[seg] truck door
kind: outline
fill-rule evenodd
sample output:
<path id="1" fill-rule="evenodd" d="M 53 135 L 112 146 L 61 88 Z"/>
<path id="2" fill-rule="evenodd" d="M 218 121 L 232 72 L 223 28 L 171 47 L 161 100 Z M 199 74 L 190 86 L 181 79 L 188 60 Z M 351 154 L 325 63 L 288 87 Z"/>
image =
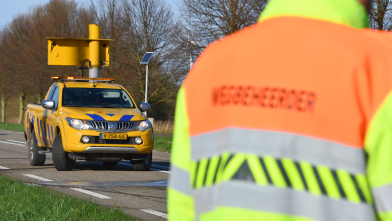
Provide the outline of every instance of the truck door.
<path id="1" fill-rule="evenodd" d="M 55 106 L 53 110 L 50 110 L 46 109 L 44 113 L 44 123 L 43 128 L 45 132 L 44 133 L 44 137 L 43 138 L 48 147 L 52 147 L 54 141 L 55 131 L 59 114 L 57 114 L 59 105 L 58 103 L 59 101 L 59 95 L 60 89 L 57 85 L 52 87 L 54 87 L 53 93 L 48 95 L 48 100 L 52 100 L 55 102 Z"/>

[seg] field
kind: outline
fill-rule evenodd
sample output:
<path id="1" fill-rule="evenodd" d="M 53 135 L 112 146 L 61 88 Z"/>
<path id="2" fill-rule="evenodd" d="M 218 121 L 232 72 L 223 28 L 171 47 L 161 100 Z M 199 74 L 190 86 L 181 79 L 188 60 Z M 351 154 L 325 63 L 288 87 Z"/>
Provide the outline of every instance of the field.
<path id="1" fill-rule="evenodd" d="M 161 120 L 157 120 L 159 121 L 154 121 L 154 130 L 155 132 L 164 133 L 173 133 L 174 123 L 172 120 L 167 120 L 163 121 Z"/>
<path id="2" fill-rule="evenodd" d="M 0 123 L 0 130 L 6 130 L 10 131 L 23 132 L 24 130 L 23 125 L 13 124 L 8 124 Z"/>
<path id="3" fill-rule="evenodd" d="M 0 175 L 0 220 L 47 220 L 45 221 L 54 220 L 111 220 L 115 221 L 120 220 L 139 220 L 126 214 L 121 210 L 117 208 L 106 208 L 95 204 L 89 201 L 86 201 L 61 194 L 45 188 L 31 185 Z"/>
<path id="4" fill-rule="evenodd" d="M 172 142 L 172 137 L 155 137 L 154 140 L 154 149 L 158 151 L 167 152 L 171 152 Z"/>

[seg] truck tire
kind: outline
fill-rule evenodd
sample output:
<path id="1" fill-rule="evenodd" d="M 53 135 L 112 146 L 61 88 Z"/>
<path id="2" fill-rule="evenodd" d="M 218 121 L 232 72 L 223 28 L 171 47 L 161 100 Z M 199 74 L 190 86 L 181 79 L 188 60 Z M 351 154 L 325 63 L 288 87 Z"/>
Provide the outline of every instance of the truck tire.
<path id="1" fill-rule="evenodd" d="M 75 164 L 75 160 L 70 159 L 68 156 L 68 152 L 66 152 L 64 151 L 62 141 L 61 134 L 58 134 L 55 139 L 53 144 L 52 155 L 54 165 L 57 171 L 68 171 L 72 170 Z"/>
<path id="2" fill-rule="evenodd" d="M 29 155 L 29 161 L 30 165 L 35 166 L 40 166 L 44 165 L 46 159 L 46 155 L 38 153 L 38 151 L 41 151 L 42 149 L 42 148 L 38 146 L 38 144 L 36 136 L 34 130 L 31 134 L 31 138 L 29 142 L 27 144 Z"/>
<path id="3" fill-rule="evenodd" d="M 109 166 L 113 167 L 117 165 L 119 163 L 117 162 L 110 161 L 106 162 L 102 162 L 104 166 Z"/>
<path id="4" fill-rule="evenodd" d="M 150 170 L 152 161 L 152 152 L 148 155 L 150 156 L 146 159 L 139 159 L 131 160 L 131 162 L 133 165 L 135 171 L 146 171 Z"/>

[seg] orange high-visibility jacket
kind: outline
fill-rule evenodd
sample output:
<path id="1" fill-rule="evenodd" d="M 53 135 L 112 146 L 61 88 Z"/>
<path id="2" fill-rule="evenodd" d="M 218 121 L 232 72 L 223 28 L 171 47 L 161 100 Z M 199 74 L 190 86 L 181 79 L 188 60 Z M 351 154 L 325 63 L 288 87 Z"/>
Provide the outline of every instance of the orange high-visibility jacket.
<path id="1" fill-rule="evenodd" d="M 203 52 L 189 74 L 179 92 L 176 111 L 171 173 L 168 191 L 168 211 L 170 220 L 306 220 L 339 221 L 392 220 L 392 34 L 385 32 L 378 32 L 367 29 L 367 16 L 365 8 L 356 0 L 271 0 L 257 24 L 214 43 Z"/>

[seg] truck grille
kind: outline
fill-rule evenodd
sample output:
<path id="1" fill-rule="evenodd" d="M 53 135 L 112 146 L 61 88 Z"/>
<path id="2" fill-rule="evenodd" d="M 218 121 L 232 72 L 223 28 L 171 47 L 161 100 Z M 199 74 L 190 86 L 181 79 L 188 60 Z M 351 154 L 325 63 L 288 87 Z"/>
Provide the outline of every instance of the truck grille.
<path id="1" fill-rule="evenodd" d="M 111 121 L 87 121 L 91 130 L 103 131 L 112 132 L 130 131 L 135 130 L 136 126 L 136 122 L 132 121 L 121 121 L 117 122 Z"/>

